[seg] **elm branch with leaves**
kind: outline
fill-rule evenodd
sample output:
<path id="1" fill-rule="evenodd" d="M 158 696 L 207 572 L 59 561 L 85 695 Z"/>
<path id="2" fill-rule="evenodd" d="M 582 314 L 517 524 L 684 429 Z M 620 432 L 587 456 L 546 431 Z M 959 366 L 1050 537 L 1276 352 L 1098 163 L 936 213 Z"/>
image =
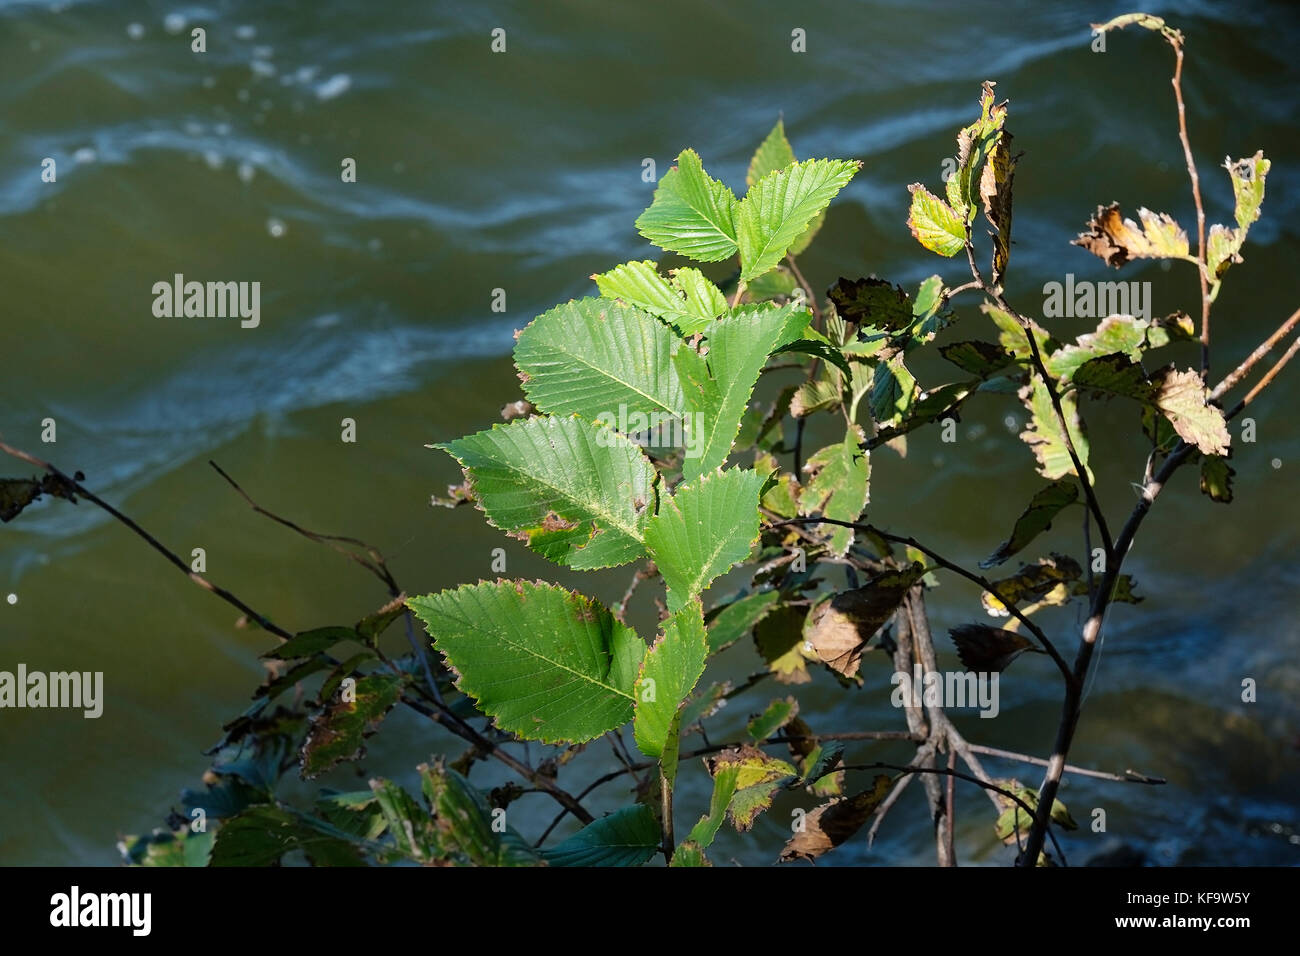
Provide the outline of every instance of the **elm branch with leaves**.
<path id="1" fill-rule="evenodd" d="M 1140 600 L 1123 564 L 1149 508 L 1182 464 L 1199 464 L 1202 491 L 1218 503 L 1232 500 L 1229 424 L 1300 349 L 1299 338 L 1228 411 L 1224 401 L 1300 323 L 1300 309 L 1215 386 L 1209 386 L 1210 310 L 1260 211 L 1269 164 L 1261 153 L 1226 164 L 1235 195 L 1234 225 L 1206 228 L 1182 100 L 1183 36 L 1156 17 L 1132 13 L 1095 28 L 1138 26 L 1160 33 L 1177 55 L 1173 84 L 1198 221 L 1197 251 L 1171 215 L 1101 206 L 1076 243 L 1118 269 L 1134 259 L 1177 259 L 1195 266 L 1202 295 L 1200 369 L 1160 361 L 1160 349 L 1198 338 L 1194 322 L 1182 312 L 1151 320 L 1116 314 L 1067 343 L 1006 300 L 1016 167 L 1006 105 L 985 82 L 974 121 L 958 132 L 956 167 L 939 194 L 914 183 L 907 226 L 923 248 L 946 258 L 964 256 L 970 278 L 954 285 L 935 274 L 911 292 L 880 278 L 840 279 L 821 302 L 797 265 L 858 162 L 796 158 L 780 121 L 755 152 L 740 199 L 688 148 L 662 180 L 636 228 L 655 245 L 696 264 L 664 271 L 652 260 L 627 262 L 594 277 L 597 295 L 556 306 L 520 333 L 513 354 L 526 397 L 503 408 L 501 425 L 436 446 L 460 464 L 466 479 L 440 504 L 479 506 L 492 526 L 573 571 L 631 567 L 629 588 L 615 606 L 546 581 L 488 580 L 407 600 L 379 551 L 355 539 L 317 534 L 261 508 L 222 471 L 255 511 L 355 562 L 383 583 L 388 604 L 353 625 L 292 632 L 200 575 L 143 528 L 52 465 L 1 443 L 0 448 L 46 473 L 0 483 L 0 516 L 8 522 L 43 493 L 106 508 L 191 578 L 282 642 L 265 654 L 269 673 L 250 708 L 227 725 L 203 791 L 189 791 L 164 830 L 122 841 L 128 862 L 153 865 L 271 865 L 296 852 L 314 864 L 641 865 L 659 853 L 670 866 L 703 866 L 724 824 L 746 833 L 782 791 L 806 791 L 819 801 L 776 858 L 813 861 L 862 833 L 871 841 L 912 780 L 921 780 L 940 865 L 956 865 L 954 785 L 975 786 L 993 805 L 992 827 L 1023 865 L 1066 864 L 1056 831 L 1076 826 L 1057 794 L 1064 773 L 1149 785 L 1164 781 L 1131 771 L 1115 774 L 1066 764 L 1107 608 Z M 939 670 L 925 600 L 941 575 L 956 575 L 980 589 L 980 613 L 1007 619 L 1003 628 L 971 621 L 949 632 L 966 670 L 999 673 L 1027 654 L 1052 662 L 1062 681 L 1062 717 L 1049 757 L 1039 758 L 964 739 L 938 701 L 909 701 L 900 728 L 828 730 L 809 725 L 793 692 L 754 707 L 743 739 L 711 743 L 705 724 L 724 704 L 774 683 L 793 691 L 825 667 L 846 689 L 885 694 L 869 662 L 882 655 L 894 673 Z M 903 449 L 912 430 L 948 426 L 975 396 L 1017 404 L 1027 413 L 1026 458 L 1045 482 L 976 569 L 931 549 L 869 492 L 877 448 Z M 278 797 L 277 781 L 294 767 L 305 780 L 365 755 L 365 742 L 400 704 L 463 740 L 469 749 L 419 765 L 422 800 L 382 777 L 358 792 L 325 792 L 306 810 Z M 1150 443 L 1137 505 L 1114 536 L 1098 495 L 1084 413 L 1094 401 L 1126 401 Z M 1052 551 L 990 578 L 1079 504 L 1086 510 L 1081 555 Z M 574 794 L 556 782 L 572 757 L 597 741 L 606 741 L 620 765 Z M 527 793 L 548 795 L 561 812 L 530 844 L 500 812 Z M 1089 609 L 1071 661 L 1041 623 L 1040 611 L 1084 600 Z M 752 644 L 762 665 L 744 682 L 709 679 L 712 662 L 742 641 Z M 713 796 L 679 828 L 675 792 L 680 773 L 705 771 Z M 656 635 L 627 624 L 628 607 L 652 581 L 663 582 Z M 614 782 L 632 783 L 629 805 L 596 820 L 582 800 Z M 935 350 L 961 374 L 924 386 L 909 367 L 922 350 Z M 495 758 L 523 781 L 484 792 L 469 781 L 477 763 Z M 1039 787 L 989 774 L 982 757 L 1046 768 Z M 884 741 L 910 741 L 915 755 L 904 764 L 848 756 Z M 805 455 L 805 425 L 816 414 L 840 437 Z M 981 213 L 989 225 L 989 267 L 981 269 L 975 225 Z M 401 620 L 408 652 L 383 651 L 381 637 Z M 986 332 L 935 346 L 939 333 L 959 325 Z M 547 838 L 570 814 L 584 827 L 558 843 Z M 958 321 L 953 302 L 978 295 L 980 312 Z M 556 747 L 536 764 L 528 741 Z M 196 832 L 196 810 L 213 822 Z"/>

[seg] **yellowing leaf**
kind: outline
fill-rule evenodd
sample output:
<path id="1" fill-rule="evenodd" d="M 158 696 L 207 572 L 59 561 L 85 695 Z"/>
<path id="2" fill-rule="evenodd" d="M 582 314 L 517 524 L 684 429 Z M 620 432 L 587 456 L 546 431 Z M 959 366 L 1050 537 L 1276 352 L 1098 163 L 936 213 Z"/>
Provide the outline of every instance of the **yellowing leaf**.
<path id="1" fill-rule="evenodd" d="M 913 235 L 924 248 L 946 257 L 954 256 L 965 248 L 967 230 L 962 218 L 944 201 L 935 196 L 920 184 L 913 184 L 908 187 L 912 197 L 907 224 Z"/>
<path id="2" fill-rule="evenodd" d="M 1170 216 L 1141 208 L 1137 211 L 1142 225 L 1122 217 L 1118 203 L 1099 208 L 1088 224 L 1088 230 L 1071 242 L 1100 257 L 1107 264 L 1118 268 L 1131 259 L 1148 258 L 1182 258 L 1189 255 L 1188 235 Z"/>

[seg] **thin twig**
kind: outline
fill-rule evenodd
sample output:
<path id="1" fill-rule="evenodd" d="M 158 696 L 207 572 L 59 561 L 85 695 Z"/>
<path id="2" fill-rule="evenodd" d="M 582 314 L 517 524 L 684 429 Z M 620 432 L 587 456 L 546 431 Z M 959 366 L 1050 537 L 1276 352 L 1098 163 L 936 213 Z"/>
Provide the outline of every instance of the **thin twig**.
<path id="1" fill-rule="evenodd" d="M 96 505 L 121 522 L 162 555 L 197 585 L 222 599 L 256 622 L 265 630 L 285 640 L 295 636 L 248 605 L 232 593 L 212 583 L 185 564 L 183 560 L 133 520 L 88 490 L 78 481 L 68 476 L 51 464 L 0 441 L 0 451 L 45 470 L 56 478 L 67 488 Z M 569 811 L 588 823 L 595 819 L 573 797 L 478 733 L 457 717 L 446 707 L 435 702 L 432 707 L 402 695 L 401 700 L 403 704 L 441 725 L 456 735 L 489 753 L 535 785 L 543 789 Z"/>
<path id="2" fill-rule="evenodd" d="M 1297 309 L 1231 373 L 1222 380 L 1210 393 L 1210 401 L 1216 401 L 1232 388 L 1266 355 L 1300 322 L 1300 309 Z"/>
<path id="3" fill-rule="evenodd" d="M 1122 774 L 1118 774 L 1094 770 L 1067 764 L 1063 767 L 1065 773 L 1117 782 L 1151 785 L 1163 785 L 1167 783 L 1166 779 L 1143 774 L 1129 769 Z M 972 743 L 967 743 L 971 750 L 990 756 L 1045 767 L 1049 765 L 1049 760 L 989 746 Z"/>

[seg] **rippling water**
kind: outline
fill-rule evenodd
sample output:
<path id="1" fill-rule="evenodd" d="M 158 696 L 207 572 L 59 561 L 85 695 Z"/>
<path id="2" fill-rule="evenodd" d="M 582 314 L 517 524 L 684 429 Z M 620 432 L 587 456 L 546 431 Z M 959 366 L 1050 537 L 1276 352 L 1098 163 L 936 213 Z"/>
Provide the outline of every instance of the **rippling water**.
<path id="1" fill-rule="evenodd" d="M 508 358 L 513 332 L 553 303 L 591 291 L 586 275 L 652 252 L 631 226 L 654 189 L 640 178 L 645 157 L 665 170 L 682 146 L 696 146 L 712 173 L 739 187 L 752 149 L 782 113 L 799 156 L 855 156 L 865 163 L 801 265 L 815 285 L 873 272 L 911 283 L 934 271 L 902 226 L 910 181 L 934 182 L 987 77 L 1011 100 L 1020 164 L 1011 298 L 1036 309 L 1044 281 L 1101 276 L 1100 262 L 1067 244 L 1099 201 L 1148 206 L 1194 223 L 1174 120 L 1168 49 L 1153 36 L 1129 29 L 1092 54 L 1087 23 L 1122 11 L 1116 4 L 687 4 L 310 4 L 10 3 L 0 7 L 0 275 L 5 291 L 0 358 L 0 435 L 75 470 L 181 553 L 205 547 L 210 576 L 293 629 L 356 619 L 384 598 L 351 568 L 255 517 L 205 464 L 212 457 L 262 502 L 314 528 L 368 538 L 389 554 L 404 588 L 422 593 L 488 574 L 491 548 L 508 547 L 511 573 L 558 577 L 612 600 L 623 578 L 561 575 L 464 512 L 430 511 L 427 498 L 457 476 L 448 460 L 423 446 L 487 425 L 518 390 Z M 1297 612 L 1298 368 L 1253 406 L 1260 440 L 1236 446 L 1238 502 L 1211 506 L 1183 473 L 1141 533 L 1131 562 L 1147 602 L 1115 610 L 1073 760 L 1107 769 L 1137 768 L 1171 780 L 1154 790 L 1075 779 L 1063 795 L 1081 821 L 1107 808 L 1109 833 L 1080 832 L 1065 842 L 1074 862 L 1123 843 L 1158 863 L 1296 862 L 1300 632 Z M 0 607 L 0 665 L 106 671 L 104 717 L 7 711 L 0 720 L 0 860 L 12 863 L 115 862 L 115 835 L 157 826 L 180 787 L 196 784 L 220 722 L 243 709 L 265 644 L 98 510 L 53 501 L 0 531 L 0 590 L 19 598 Z M 1264 149 L 1273 161 L 1263 215 L 1217 306 L 1213 361 L 1222 372 L 1300 303 L 1297 101 L 1300 17 L 1285 4 L 1157 4 L 1189 37 L 1185 93 L 1211 223 L 1230 217 L 1231 193 L 1218 161 Z M 965 560 L 987 554 L 1034 487 L 1025 451 L 991 399 L 963 421 L 964 454 L 917 439 L 904 462 L 883 451 L 874 462 L 872 517 Z M 1024 661 L 1004 681 L 1002 720 L 960 722 L 973 740 L 1042 754 L 1053 737 L 1057 707 L 1051 668 Z M 151 286 L 178 273 L 192 279 L 262 282 L 262 325 L 244 331 L 234 320 L 154 319 Z M 804 713 L 821 730 L 901 726 L 878 666 L 861 693 L 845 696 L 820 677 Z M 1104 501 L 1126 512 L 1143 455 L 1119 406 L 1090 416 Z M 923 862 L 933 857 L 918 800 L 904 800 L 870 853 L 858 840 L 826 862 Z M 446 742 L 398 714 L 365 769 L 399 776 Z M 1152 281 L 1156 313 L 1195 309 L 1196 284 L 1187 272 L 1134 264 L 1120 278 Z M 959 815 L 960 854 L 967 862 L 1001 862 L 982 797 L 966 794 Z M 757 838 L 720 837 L 717 860 L 770 861 L 796 800 L 760 821 Z M 950 580 L 930 598 L 937 629 L 971 619 L 975 594 Z M 747 675 L 753 656 L 739 648 L 718 661 L 713 679 Z M 697 771 L 679 798 L 684 820 L 708 799 Z M 574 784 L 606 769 L 607 750 L 596 746 L 581 762 Z M 529 795 L 520 826 L 535 831 L 553 808 Z M 735 737 L 746 714 L 723 713 L 709 735 Z M 340 418 L 358 421 L 358 444 L 338 442 Z M 1239 702 L 1242 677 L 1259 680 L 1259 703 Z M 40 445 L 40 421 L 58 420 L 58 444 Z M 790 53 L 792 28 L 807 30 L 808 53 Z M 507 30 L 507 53 L 488 50 L 495 27 Z M 193 28 L 206 29 L 207 53 L 190 52 Z M 343 158 L 356 159 L 357 183 L 340 181 Z M 906 752 L 880 745 L 861 754 L 896 760 Z M 1078 549 L 1077 533 L 1057 528 L 1057 546 Z M 40 182 L 44 158 L 57 162 L 57 182 Z M 506 290 L 507 312 L 490 311 L 493 289 Z M 1051 620 L 1062 632 L 1078 622 L 1071 610 Z M 965 330 L 985 331 L 968 308 Z"/>

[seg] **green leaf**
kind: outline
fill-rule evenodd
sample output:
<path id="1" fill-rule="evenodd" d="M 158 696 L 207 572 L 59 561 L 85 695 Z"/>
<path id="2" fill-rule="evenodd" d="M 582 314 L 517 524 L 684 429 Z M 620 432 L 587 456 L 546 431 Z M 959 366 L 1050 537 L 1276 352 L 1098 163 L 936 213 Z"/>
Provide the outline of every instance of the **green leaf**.
<path id="1" fill-rule="evenodd" d="M 513 353 L 529 400 L 542 411 L 561 416 L 577 414 L 589 421 L 617 421 L 623 406 L 627 413 L 664 418 L 682 415 L 683 390 L 671 358 L 680 343 L 673 333 L 644 309 L 626 306 L 609 299 L 585 298 L 560 305 L 538 317 L 520 333 Z M 620 269 L 644 264 L 630 263 Z"/>
<path id="2" fill-rule="evenodd" d="M 697 844 L 687 841 L 679 845 L 675 850 L 668 866 L 673 867 L 707 867 L 712 865 L 704 854 L 702 848 Z"/>
<path id="3" fill-rule="evenodd" d="M 965 371 L 983 378 L 1005 367 L 1013 361 L 1013 357 L 1000 346 L 989 342 L 974 340 L 948 344 L 940 347 L 939 351 L 943 357 Z"/>
<path id="4" fill-rule="evenodd" d="M 783 169 L 795 162 L 796 157 L 786 135 L 782 119 L 778 119 L 777 123 L 755 152 L 749 165 L 746 180 L 747 186 L 752 187 L 766 176 Z"/>
<path id="5" fill-rule="evenodd" d="M 542 855 L 550 865 L 564 867 L 628 867 L 641 865 L 648 861 L 660 847 L 661 839 L 660 827 L 651 809 L 643 804 L 621 809 L 590 824 L 552 849 L 542 850 Z"/>
<path id="6" fill-rule="evenodd" d="M 1033 451 L 1038 461 L 1038 473 L 1052 481 L 1076 472 L 1048 391 L 1041 378 L 1035 377 L 1032 382 L 1020 389 L 1019 397 L 1031 414 L 1029 425 L 1020 437 Z M 1089 446 L 1083 422 L 1078 413 L 1076 396 L 1071 392 L 1060 396 L 1063 415 L 1077 454 L 1091 480 L 1092 474 L 1088 466 Z"/>
<path id="7" fill-rule="evenodd" d="M 869 500 L 870 455 L 862 446 L 866 437 L 858 425 L 850 425 L 843 440 L 820 450 L 809 459 L 804 469 L 810 476 L 801 493 L 799 501 L 800 513 L 804 515 L 820 514 L 824 517 L 853 523 L 860 517 Z M 853 529 L 837 526 L 826 526 L 831 533 L 831 553 L 839 557 L 846 554 L 854 539 Z"/>
<path id="8" fill-rule="evenodd" d="M 912 198 L 907 223 L 913 235 L 923 247 L 942 256 L 950 257 L 964 250 L 967 232 L 965 223 L 949 204 L 935 196 L 919 183 L 908 186 Z"/>
<path id="9" fill-rule="evenodd" d="M 981 303 L 980 308 L 994 323 L 1000 329 L 999 342 L 1003 349 L 1018 359 L 1028 361 L 1032 355 L 1025 328 L 1015 317 L 990 303 Z M 1040 352 L 1045 358 L 1056 350 L 1059 345 L 1044 328 L 1031 321 L 1030 329 Z"/>
<path id="10" fill-rule="evenodd" d="M 1078 499 L 1078 489 L 1074 481 L 1065 479 L 1050 484 L 1035 494 L 1028 507 L 1016 521 L 1010 537 L 999 545 L 989 557 L 980 562 L 980 567 L 986 569 L 1001 564 L 1021 550 L 1036 537 L 1050 527 L 1051 522 L 1059 512 Z"/>
<path id="11" fill-rule="evenodd" d="M 684 387 L 686 406 L 692 416 L 689 423 L 689 445 L 683 465 L 683 477 L 688 481 L 714 470 L 725 463 L 739 430 L 739 425 L 760 374 L 771 352 L 799 338 L 812 318 L 807 309 L 766 304 L 740 307 L 732 314 L 716 321 L 708 330 L 709 349 L 707 359 L 688 347 L 680 348 L 673 357 Z"/>
<path id="12" fill-rule="evenodd" d="M 1200 490 L 1214 501 L 1221 503 L 1230 503 L 1233 499 L 1232 479 L 1235 475 L 1235 471 L 1224 456 L 1203 456 L 1200 465 Z"/>
<path id="13" fill-rule="evenodd" d="M 760 744 L 783 727 L 798 714 L 798 703 L 794 696 L 772 701 L 764 711 L 750 719 L 747 725 L 747 731 L 752 740 Z"/>
<path id="14" fill-rule="evenodd" d="M 1272 163 L 1263 157 L 1262 151 L 1258 151 L 1254 156 L 1236 161 L 1226 160 L 1224 165 L 1231 178 L 1235 201 L 1234 216 L 1239 228 L 1234 229 L 1217 224 L 1211 227 L 1207 240 L 1207 263 L 1213 277 L 1219 278 L 1231 264 L 1241 262 L 1240 250 L 1244 244 L 1250 225 L 1258 220 L 1264 195 L 1266 178 Z"/>
<path id="15" fill-rule="evenodd" d="M 707 633 L 710 654 L 715 654 L 746 636 L 758 622 L 776 606 L 780 599 L 779 591 L 759 591 L 748 595 L 726 606 L 710 620 Z"/>
<path id="16" fill-rule="evenodd" d="M 360 637 L 353 628 L 333 626 L 299 632 L 279 646 L 262 655 L 264 659 L 291 660 L 311 657 L 344 641 L 360 642 Z"/>
<path id="17" fill-rule="evenodd" d="M 391 834 L 398 852 L 404 856 L 418 862 L 427 863 L 440 859 L 444 855 L 440 832 L 431 814 L 400 786 L 384 778 L 375 778 L 369 783 L 386 825 L 386 830 Z"/>
<path id="18" fill-rule="evenodd" d="M 719 288 L 697 269 L 684 267 L 672 271 L 671 280 L 674 287 L 685 297 L 689 319 L 684 319 L 676 324 L 682 335 L 688 336 L 704 332 L 715 319 L 727 312 L 727 302 Z"/>
<path id="19" fill-rule="evenodd" d="M 702 817 L 689 833 L 687 840 L 703 849 L 710 846 L 725 819 L 726 812 L 736 791 L 740 770 L 738 766 L 724 766 L 713 777 L 714 785 L 708 814 Z"/>
<path id="20" fill-rule="evenodd" d="M 918 390 L 917 381 L 904 365 L 902 352 L 896 354 L 887 361 L 878 363 L 875 367 L 873 374 L 870 402 L 872 416 L 880 426 L 890 426 L 899 424 L 910 415 Z"/>
<path id="21" fill-rule="evenodd" d="M 829 291 L 829 296 L 840 318 L 864 326 L 872 326 L 882 330 L 897 332 L 907 328 L 914 320 L 914 311 L 909 295 L 902 287 L 874 277 L 852 280 L 841 277 Z"/>
<path id="22" fill-rule="evenodd" d="M 659 512 L 646 523 L 645 545 L 668 586 L 668 610 L 674 613 L 704 591 L 713 580 L 747 558 L 759 531 L 758 495 L 763 479 L 755 470 L 733 469 L 705 476 L 678 487 L 676 493 L 662 502 Z"/>
<path id="23" fill-rule="evenodd" d="M 661 275 L 653 261 L 645 260 L 625 263 L 608 272 L 592 276 L 603 299 L 617 299 L 650 313 L 677 327 L 682 334 L 689 335 L 703 330 L 712 320 L 726 311 L 726 302 L 717 288 L 696 269 L 681 269 L 670 279 Z M 599 331 L 587 333 L 593 340 L 599 336 Z M 565 344 L 561 340 L 551 339 L 557 345 Z"/>
<path id="24" fill-rule="evenodd" d="M 474 698 L 483 712 L 494 717 L 499 728 L 533 741 L 582 743 L 624 724 L 633 717 L 633 685 L 646 648 L 642 640 L 598 602 L 555 585 L 518 581 L 482 582 L 410 600 L 408 605 L 425 624 L 436 646 L 456 672 L 458 689 Z"/>
<path id="25" fill-rule="evenodd" d="M 402 682 L 401 678 L 388 674 L 371 674 L 357 680 L 352 701 L 341 700 L 334 702 L 312 718 L 301 752 L 301 774 L 304 779 L 312 779 L 344 761 L 360 760 L 365 754 L 364 739 L 376 733 L 385 716 L 399 700 Z"/>
<path id="26" fill-rule="evenodd" d="M 610 567 L 634 561 L 643 554 L 642 535 L 648 512 L 654 509 L 656 472 L 639 447 L 611 429 L 575 418 L 545 417 L 513 421 L 439 446 L 459 461 L 491 524 L 525 540 L 531 548 L 552 560 L 579 569 Z"/>
<path id="27" fill-rule="evenodd" d="M 460 774 L 445 767 L 440 759 L 433 765 L 423 764 L 418 767 L 424 795 L 434 815 L 444 852 L 463 863 L 476 866 L 526 866 L 540 864 L 541 858 L 512 828 L 497 833 L 491 808 L 482 794 Z"/>
<path id="28" fill-rule="evenodd" d="M 634 735 L 638 748 L 648 757 L 661 758 L 669 740 L 672 724 L 683 702 L 693 690 L 703 672 L 708 654 L 708 645 L 704 628 L 702 606 L 697 598 L 684 606 L 665 622 L 663 632 L 644 656 L 634 688 L 635 704 Z"/>
<path id="29" fill-rule="evenodd" d="M 1262 151 L 1258 151 L 1251 157 L 1235 161 L 1225 160 L 1225 167 L 1228 171 L 1232 182 L 1235 204 L 1234 216 L 1238 226 L 1244 232 L 1259 219 L 1262 202 L 1264 197 L 1266 177 L 1271 167 L 1271 162 L 1264 158 Z"/>
<path id="30" fill-rule="evenodd" d="M 736 229 L 733 220 L 737 203 L 730 188 L 708 176 L 697 153 L 687 148 L 677 157 L 677 165 L 663 176 L 655 192 L 652 204 L 637 220 L 636 225 L 642 236 L 661 248 L 682 254 L 697 261 L 710 262 L 728 258 L 737 252 Z"/>
<path id="31" fill-rule="evenodd" d="M 822 159 L 799 162 L 769 174 L 754 184 L 736 210 L 735 225 L 742 265 L 741 280 L 746 282 L 765 273 L 777 265 L 813 219 L 853 177 L 860 167 L 860 162 Z"/>
<path id="32" fill-rule="evenodd" d="M 803 630 L 807 614 L 804 608 L 782 604 L 776 607 L 756 625 L 753 632 L 755 647 L 775 679 L 782 684 L 806 684 L 812 679 L 807 669 L 807 658 L 816 656 L 810 651 L 805 652 Z"/>
<path id="33" fill-rule="evenodd" d="M 303 851 L 313 862 L 331 865 L 358 865 L 363 862 L 357 849 L 341 836 L 329 833 L 327 825 L 320 821 L 315 824 L 292 810 L 270 805 L 263 805 L 250 808 L 222 824 L 213 841 L 209 865 L 215 867 L 255 867 L 276 865 L 285 854 L 297 850 Z"/>

